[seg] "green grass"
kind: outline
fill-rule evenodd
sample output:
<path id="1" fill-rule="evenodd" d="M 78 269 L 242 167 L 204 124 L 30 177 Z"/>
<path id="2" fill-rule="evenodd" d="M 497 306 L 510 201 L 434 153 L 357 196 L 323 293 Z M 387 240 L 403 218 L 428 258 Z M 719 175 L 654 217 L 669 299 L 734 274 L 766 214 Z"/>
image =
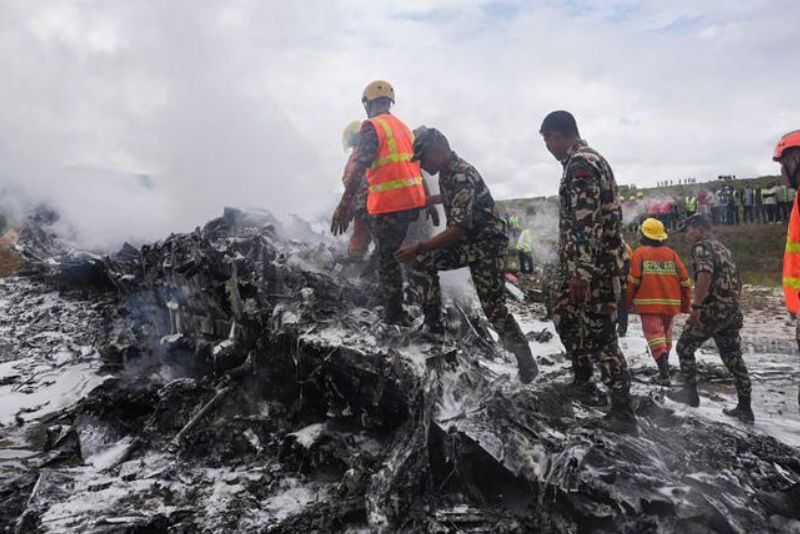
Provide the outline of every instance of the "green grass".
<path id="1" fill-rule="evenodd" d="M 786 226 L 782 224 L 762 224 L 758 225 L 728 226 L 716 227 L 714 231 L 721 242 L 731 250 L 733 257 L 739 267 L 744 283 L 774 287 L 781 286 L 782 261 L 786 235 Z M 691 263 L 690 246 L 685 235 L 680 232 L 672 231 L 667 242 L 669 246 L 678 252 L 689 268 Z M 638 242 L 638 238 L 629 232 L 626 236 L 631 244 Z"/>

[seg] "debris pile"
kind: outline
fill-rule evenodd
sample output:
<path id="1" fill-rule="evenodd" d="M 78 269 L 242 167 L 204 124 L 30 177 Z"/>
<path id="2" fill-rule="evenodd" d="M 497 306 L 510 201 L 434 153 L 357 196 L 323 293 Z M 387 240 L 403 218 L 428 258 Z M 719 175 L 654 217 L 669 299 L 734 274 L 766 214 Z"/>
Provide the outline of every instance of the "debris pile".
<path id="1" fill-rule="evenodd" d="M 452 314 L 446 338 L 381 324 L 367 282 L 347 276 L 326 246 L 283 240 L 268 218 L 231 209 L 201 229 L 137 249 L 129 246 L 113 257 L 58 262 L 62 271 L 92 273 L 90 277 L 56 276 L 52 260 L 28 278 L 8 278 L 0 287 L 9 299 L 48 297 L 64 310 L 92 310 L 81 317 L 63 316 L 49 324 L 50 338 L 85 341 L 91 347 L 75 353 L 96 380 L 60 409 L 17 413 L 20 419 L 2 422 L 0 441 L 14 441 L 29 454 L 0 459 L 0 522 L 7 532 L 302 532 L 306 531 L 511 532 L 748 532 L 786 526 L 752 497 L 757 492 L 773 492 L 800 481 L 798 451 L 773 439 L 720 424 L 679 416 L 662 406 L 656 394 L 638 397 L 639 436 L 611 435 L 594 423 L 603 413 L 572 400 L 564 361 L 549 366 L 530 388 L 519 385 L 512 357 L 494 346 L 473 325 L 468 312 Z M 0 315 L 2 343 L 17 344 L 16 353 L 3 363 L 7 371 L 38 373 L 30 364 L 52 364 L 52 354 L 25 345 L 25 324 L 37 321 Z M 0 382 L 0 395 L 29 379 L 21 375 L 11 383 Z M 54 279 L 61 286 L 80 285 L 83 289 L 54 292 Z M 544 343 L 546 335 L 536 331 L 531 337 Z M 43 239 L 34 250 L 48 250 Z"/>

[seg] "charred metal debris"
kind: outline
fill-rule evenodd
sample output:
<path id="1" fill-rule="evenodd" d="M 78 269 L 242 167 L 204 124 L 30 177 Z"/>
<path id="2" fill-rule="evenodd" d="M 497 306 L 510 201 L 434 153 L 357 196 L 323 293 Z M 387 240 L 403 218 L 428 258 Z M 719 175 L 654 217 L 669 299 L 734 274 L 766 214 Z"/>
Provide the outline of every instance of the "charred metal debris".
<path id="1" fill-rule="evenodd" d="M 530 388 L 518 385 L 511 356 L 496 347 L 467 312 L 450 313 L 447 338 L 424 336 L 413 329 L 389 327 L 379 322 L 368 281 L 350 274 L 325 246 L 280 239 L 274 220 L 228 208 L 222 217 L 189 234 L 178 234 L 139 249 L 128 246 L 110 259 L 65 252 L 46 232 L 24 231 L 19 244 L 28 263 L 21 278 L 4 282 L 9 298 L 50 294 L 95 311 L 76 322 L 64 315 L 53 328 L 71 328 L 93 348 L 99 383 L 74 404 L 42 418 L 25 418 L 0 428 L 5 443 L 25 431 L 32 454 L 3 466 L 0 487 L 0 531 L 9 532 L 742 532 L 778 531 L 790 522 L 754 496 L 773 493 L 800 482 L 799 452 L 773 439 L 697 419 L 676 416 L 651 397 L 638 397 L 639 436 L 611 435 L 594 423 L 603 413 L 572 401 L 564 373 L 545 359 L 548 368 Z M 547 332 L 531 332 L 530 338 L 546 342 Z M 18 358 L 30 357 L 26 347 L 16 347 Z"/>

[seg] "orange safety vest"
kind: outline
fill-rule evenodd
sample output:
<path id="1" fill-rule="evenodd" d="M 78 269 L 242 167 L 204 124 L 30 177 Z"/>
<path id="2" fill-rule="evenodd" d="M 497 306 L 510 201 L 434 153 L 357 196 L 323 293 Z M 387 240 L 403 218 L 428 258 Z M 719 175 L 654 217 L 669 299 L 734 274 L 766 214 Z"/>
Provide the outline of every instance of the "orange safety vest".
<path id="1" fill-rule="evenodd" d="M 379 143 L 378 155 L 366 172 L 369 189 L 367 208 L 370 215 L 398 212 L 422 207 L 426 205 L 426 197 L 419 163 L 411 161 L 413 154 L 413 134 L 403 122 L 390 114 L 383 114 L 368 120 L 375 129 Z"/>
<path id="2" fill-rule="evenodd" d="M 791 313 L 796 315 L 800 306 L 800 214 L 798 206 L 798 201 L 800 201 L 800 195 L 796 195 L 788 227 L 787 238 L 784 257 L 783 268 L 783 285 L 785 300 L 787 308 Z"/>

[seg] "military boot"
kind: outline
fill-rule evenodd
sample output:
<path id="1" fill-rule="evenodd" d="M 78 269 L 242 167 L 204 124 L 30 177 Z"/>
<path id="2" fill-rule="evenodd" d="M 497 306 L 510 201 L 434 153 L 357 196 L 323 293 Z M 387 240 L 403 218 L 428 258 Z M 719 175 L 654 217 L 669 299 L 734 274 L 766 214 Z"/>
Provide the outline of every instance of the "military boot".
<path id="1" fill-rule="evenodd" d="M 504 331 L 500 336 L 503 347 L 515 355 L 517 362 L 519 379 L 524 384 L 530 383 L 538 374 L 538 367 L 533 357 L 528 340 L 524 336 L 515 319 L 509 314 L 506 319 Z"/>
<path id="2" fill-rule="evenodd" d="M 675 402 L 683 403 L 693 407 L 699 407 L 700 401 L 696 384 L 686 384 L 683 389 L 673 392 L 668 392 L 667 397 Z"/>
<path id="3" fill-rule="evenodd" d="M 444 334 L 444 327 L 441 318 L 441 310 L 439 306 L 426 306 L 424 309 L 424 322 L 422 326 L 423 331 L 432 334 L 440 336 Z"/>
<path id="4" fill-rule="evenodd" d="M 601 391 L 597 384 L 589 379 L 584 380 L 576 376 L 571 385 L 572 392 L 575 399 L 585 405 L 593 407 L 604 407 L 608 405 L 608 399 L 606 394 Z"/>
<path id="5" fill-rule="evenodd" d="M 664 354 L 657 362 L 658 368 L 658 376 L 655 381 L 658 384 L 664 386 L 669 386 L 671 382 L 670 383 L 669 369 L 668 354 Z"/>
<path id="6" fill-rule="evenodd" d="M 632 407 L 629 392 L 612 392 L 611 397 L 611 409 L 605 417 L 603 423 L 603 427 L 610 431 L 618 433 L 635 434 L 638 432 L 638 423 Z"/>
<path id="7" fill-rule="evenodd" d="M 384 312 L 384 320 L 387 324 L 401 326 L 410 326 L 411 321 L 403 309 L 401 300 L 391 299 L 386 305 Z"/>
<path id="8" fill-rule="evenodd" d="M 750 397 L 740 396 L 739 397 L 737 406 L 731 409 L 723 409 L 723 413 L 728 416 L 737 418 L 743 422 L 748 423 L 754 423 L 754 415 L 751 406 L 751 401 Z"/>

